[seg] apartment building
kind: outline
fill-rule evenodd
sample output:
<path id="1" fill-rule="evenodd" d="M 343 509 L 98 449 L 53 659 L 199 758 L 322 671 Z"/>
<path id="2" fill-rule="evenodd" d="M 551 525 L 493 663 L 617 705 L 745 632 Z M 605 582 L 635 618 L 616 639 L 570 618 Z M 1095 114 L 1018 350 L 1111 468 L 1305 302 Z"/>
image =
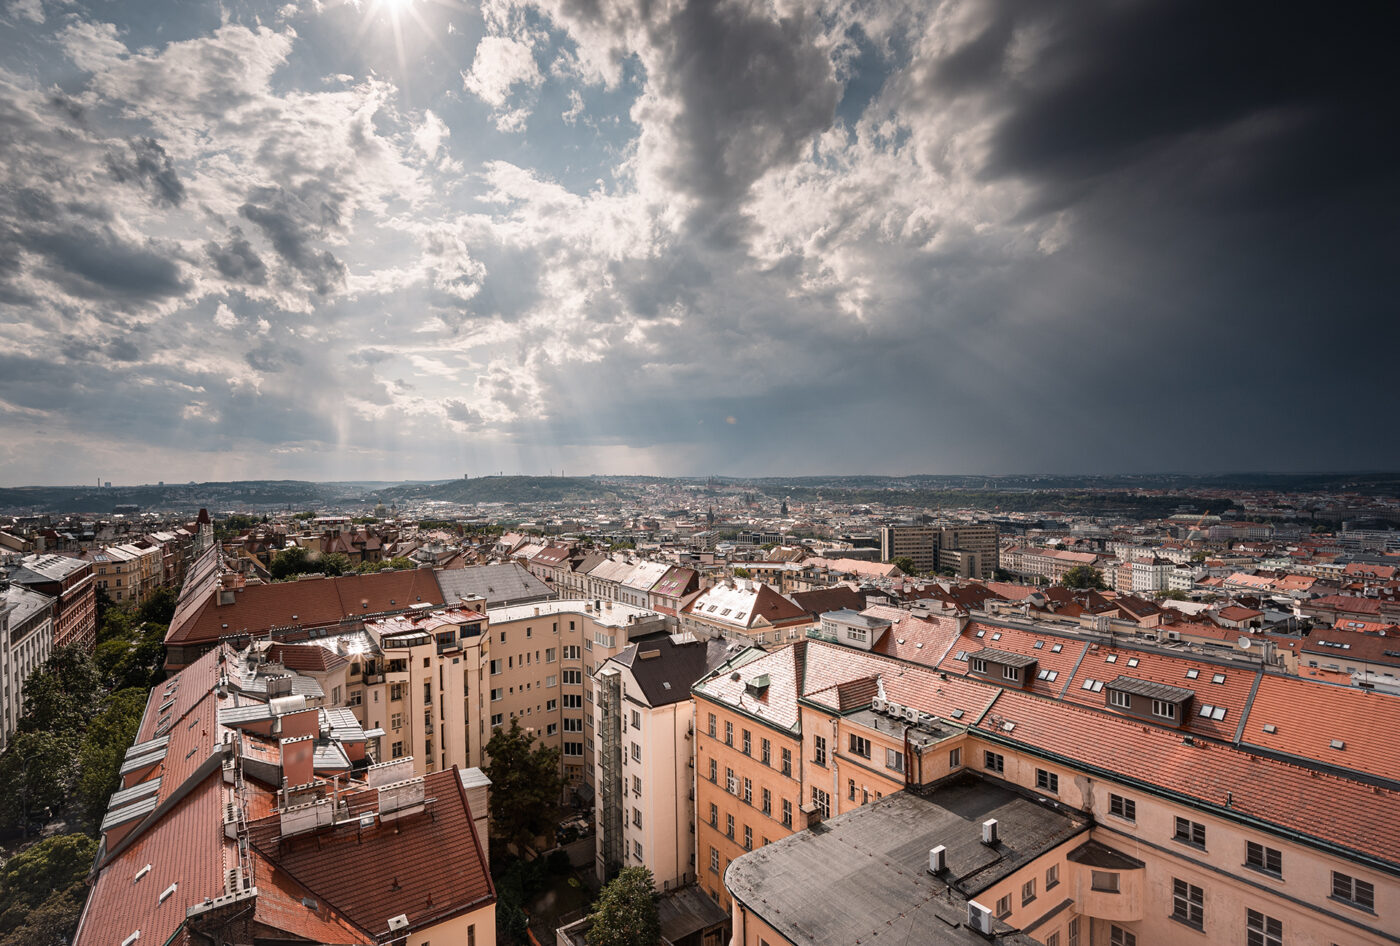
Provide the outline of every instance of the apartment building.
<path id="1" fill-rule="evenodd" d="M 734 647 L 719 640 L 697 640 L 686 635 L 652 637 L 632 645 L 603 663 L 596 674 L 592 724 L 598 739 L 594 779 L 598 800 L 595 810 L 597 829 L 596 870 L 601 883 L 625 866 L 649 867 L 658 889 L 666 891 L 695 880 L 694 789 L 694 711 L 689 687 L 732 653 Z"/>
<path id="2" fill-rule="evenodd" d="M 907 788 L 939 795 L 968 777 L 1001 787 L 1045 810 L 1079 813 L 1088 823 L 1044 850 L 1021 847 L 1022 821 L 1006 817 L 1001 837 L 1016 870 L 979 889 L 970 882 L 960 838 L 944 845 L 952 892 L 986 907 L 988 930 L 1019 929 L 1040 943 L 1160 943 L 1200 934 L 1203 942 L 1380 944 L 1400 937 L 1400 772 L 1378 733 L 1393 728 L 1377 718 L 1400 720 L 1400 699 L 1267 673 L 1256 680 L 1227 668 L 1163 663 L 1091 646 L 1074 657 L 1049 637 L 1028 636 L 1024 647 L 1004 628 L 969 624 L 963 632 L 983 644 L 981 651 L 950 654 L 967 668 L 964 676 L 823 642 L 806 640 L 771 654 L 738 656 L 692 688 L 701 725 L 697 745 L 697 839 L 702 887 L 732 911 L 737 943 L 828 943 L 823 925 L 769 922 L 775 915 L 802 916 L 814 890 L 768 882 L 793 849 L 817 863 L 842 814 L 871 809 L 848 824 L 870 826 L 862 862 L 907 878 L 903 896 L 875 899 L 889 907 L 871 930 L 904 923 L 921 905 L 932 836 L 894 848 L 889 837 L 917 829 L 898 803 L 878 803 Z M 818 840 L 766 854 L 763 845 L 830 818 Z M 762 739 L 790 750 L 780 775 L 751 752 Z M 800 813 L 775 820 L 767 815 L 772 791 L 800 802 Z M 868 861 L 870 850 L 888 849 L 896 865 Z M 829 877 L 813 867 L 815 889 Z M 848 911 L 876 919 L 857 902 Z M 771 794 L 750 803 L 761 783 Z"/>
<path id="3" fill-rule="evenodd" d="M 91 564 L 81 559 L 53 554 L 25 556 L 9 573 L 9 580 L 55 599 L 55 618 L 54 647 L 77 646 L 91 653 L 96 643 L 95 586 L 93 582 Z"/>
<path id="4" fill-rule="evenodd" d="M 1106 560 L 1103 556 L 1093 553 L 1041 548 L 1013 547 L 1003 552 L 1002 561 L 1004 569 L 1020 576 L 1041 578 L 1050 583 L 1059 583 L 1068 569 L 1082 566 L 1102 568 Z"/>
<path id="5" fill-rule="evenodd" d="M 798 638 L 812 621 L 806 610 L 764 583 L 740 578 L 726 580 L 704 590 L 678 612 L 680 627 L 698 637 L 726 637 L 735 641 L 756 643 L 765 641 L 774 644 Z"/>
<path id="6" fill-rule="evenodd" d="M 303 695 L 242 689 L 243 680 L 265 680 L 260 661 L 247 662 L 220 645 L 153 690 L 134 745 L 125 753 L 120 786 L 109 802 L 88 899 L 74 939 L 76 946 L 109 946 L 113 943 L 319 943 L 426 946 L 433 942 L 488 946 L 495 943 L 495 892 L 489 875 L 482 822 L 467 799 L 480 797 L 481 772 L 444 771 L 418 776 L 408 758 L 370 766 L 363 733 L 349 713 L 308 706 Z"/>
<path id="7" fill-rule="evenodd" d="M 933 572 L 939 567 L 938 556 L 940 545 L 941 528 L 934 525 L 887 525 L 880 528 L 880 559 L 885 562 L 891 562 L 898 558 L 909 558 L 913 563 L 916 571 L 923 573 Z"/>
<path id="8" fill-rule="evenodd" d="M 952 570 L 959 576 L 992 579 L 1000 567 L 999 550 L 999 533 L 997 527 L 990 523 L 960 523 L 940 528 L 939 536 L 939 567 Z"/>
<path id="9" fill-rule="evenodd" d="M 666 618 L 650 610 L 608 601 L 571 599 L 489 610 L 489 640 L 483 641 L 482 656 L 488 671 L 479 691 L 484 701 L 479 715 L 485 720 L 484 738 L 489 739 L 490 730 L 518 718 L 522 726 L 533 731 L 543 744 L 560 749 L 562 770 L 567 787 L 591 799 L 596 761 L 594 721 L 595 677 L 598 667 L 639 639 L 663 635 L 668 631 Z"/>
<path id="10" fill-rule="evenodd" d="M 0 572 L 0 688 L 0 750 L 4 749 L 17 728 L 24 706 L 24 686 L 29 677 L 49 657 L 54 645 L 56 600 L 11 581 Z"/>

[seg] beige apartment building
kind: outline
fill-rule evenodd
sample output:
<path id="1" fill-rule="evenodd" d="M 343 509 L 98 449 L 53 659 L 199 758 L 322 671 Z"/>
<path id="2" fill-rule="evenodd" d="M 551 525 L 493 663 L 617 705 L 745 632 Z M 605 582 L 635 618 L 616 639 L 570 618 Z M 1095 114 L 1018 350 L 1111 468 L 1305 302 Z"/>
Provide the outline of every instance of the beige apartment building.
<path id="1" fill-rule="evenodd" d="M 1304 766 L 1164 726 L 1146 725 L 1109 696 L 1100 711 L 815 640 L 767 654 L 745 653 L 697 684 L 697 843 L 701 886 L 732 912 L 736 944 L 835 944 L 855 915 L 871 930 L 903 922 L 932 895 L 953 897 L 962 927 L 943 926 L 932 915 L 919 927 L 920 942 L 962 943 L 973 915 L 1006 942 L 1126 946 L 1189 941 L 1276 946 L 1294 943 L 1383 944 L 1400 940 L 1400 791 L 1393 782 L 1335 768 L 1355 746 L 1334 739 L 1332 766 Z M 904 892 L 850 903 L 828 929 L 788 921 L 808 914 L 812 904 L 849 893 L 852 867 L 830 868 L 833 859 L 858 855 L 869 865 L 872 892 L 886 876 Z M 760 850 L 817 822 L 831 820 L 815 840 Z M 1187 691 L 1161 685 L 1152 690 L 1155 713 Z M 947 872 L 931 875 L 928 864 L 943 845 Z M 1000 817 L 1000 834 L 984 842 L 976 833 Z M 813 870 L 794 883 L 791 867 L 805 857 Z M 890 799 L 901 790 L 919 795 L 918 803 Z"/>

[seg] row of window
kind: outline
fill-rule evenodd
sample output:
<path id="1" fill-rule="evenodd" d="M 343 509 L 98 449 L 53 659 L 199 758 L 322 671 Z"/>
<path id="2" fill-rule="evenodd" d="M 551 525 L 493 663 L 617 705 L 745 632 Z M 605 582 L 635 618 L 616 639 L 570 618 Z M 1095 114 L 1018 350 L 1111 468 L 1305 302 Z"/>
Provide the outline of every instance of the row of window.
<path id="1" fill-rule="evenodd" d="M 725 791 L 740 798 L 747 804 L 753 805 L 753 787 L 752 780 L 746 777 L 741 780 L 732 768 L 725 767 Z M 772 817 L 772 796 L 769 789 L 762 788 L 760 808 L 765 815 Z M 782 804 L 782 824 L 788 828 L 792 828 L 792 806 L 789 800 L 783 799 Z M 713 783 L 718 784 L 717 762 L 712 757 L 709 761 L 709 780 Z M 711 803 L 711 824 L 715 823 L 717 806 Z"/>
<path id="2" fill-rule="evenodd" d="M 781 771 L 784 776 L 792 777 L 792 758 L 790 748 L 781 748 Z M 767 766 L 772 766 L 772 745 L 768 738 L 761 739 L 760 761 Z M 749 729 L 742 729 L 741 734 L 741 748 L 744 754 L 752 757 L 752 738 Z M 724 724 L 724 740 L 726 745 L 734 746 L 734 724 L 727 720 Z M 715 714 L 711 712 L 708 716 L 708 735 L 713 738 L 718 738 L 718 722 Z"/>

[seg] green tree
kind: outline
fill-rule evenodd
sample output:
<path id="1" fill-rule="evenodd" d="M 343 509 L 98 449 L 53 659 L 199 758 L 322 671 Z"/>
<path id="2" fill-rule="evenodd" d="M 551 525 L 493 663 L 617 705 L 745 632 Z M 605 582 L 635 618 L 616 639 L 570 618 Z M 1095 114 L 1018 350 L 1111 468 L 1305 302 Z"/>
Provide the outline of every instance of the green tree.
<path id="1" fill-rule="evenodd" d="M 732 569 L 734 577 L 739 578 L 744 578 L 746 579 L 751 577 L 750 571 L 746 568 L 739 566 L 737 566 Z"/>
<path id="2" fill-rule="evenodd" d="M 1099 570 L 1087 565 L 1078 565 L 1067 570 L 1062 577 L 1061 584 L 1068 588 L 1075 589 L 1082 589 L 1105 590 L 1107 586 L 1102 574 Z"/>
<path id="3" fill-rule="evenodd" d="M 94 823 L 99 823 L 112 793 L 117 790 L 120 780 L 120 769 L 127 749 L 135 740 L 147 700 L 145 689 L 130 688 L 116 691 L 107 699 L 105 710 L 93 720 L 84 737 L 79 757 L 78 791 L 87 814 Z"/>
<path id="4" fill-rule="evenodd" d="M 1161 593 L 1157 596 L 1159 600 L 1184 601 L 1189 600 L 1189 596 L 1182 590 L 1173 589 Z"/>
<path id="5" fill-rule="evenodd" d="M 652 874 L 646 867 L 630 867 L 623 870 L 601 890 L 592 915 L 593 924 L 586 935 L 587 946 L 656 946 L 660 941 L 660 924 Z"/>
<path id="6" fill-rule="evenodd" d="M 535 735 L 521 728 L 518 720 L 512 719 L 510 729 L 496 729 L 485 748 L 490 760 L 484 771 L 492 783 L 490 803 L 491 830 L 494 835 L 523 849 L 539 835 L 547 834 L 554 826 L 552 814 L 560 795 L 562 780 L 559 770 L 560 749 L 535 744 Z"/>
<path id="7" fill-rule="evenodd" d="M 309 572 L 312 568 L 308 552 L 305 548 L 298 546 L 290 546 L 276 554 L 272 559 L 269 570 L 274 580 L 281 581 L 298 574 Z"/>
<path id="8" fill-rule="evenodd" d="M 24 715 L 20 722 L 20 729 L 28 731 L 41 731 L 60 735 L 79 734 L 94 714 L 101 681 L 91 657 L 78 647 L 72 645 L 54 650 L 38 671 L 32 673 L 24 685 Z"/>
<path id="9" fill-rule="evenodd" d="M 913 576 L 918 574 L 917 569 L 915 564 L 911 558 L 904 556 L 900 556 L 891 560 L 891 563 L 907 576 Z"/>
<path id="10" fill-rule="evenodd" d="M 348 556 L 342 553 L 332 553 L 321 556 L 316 565 L 316 570 L 328 576 L 338 576 L 354 570 L 352 564 Z"/>
<path id="11" fill-rule="evenodd" d="M 154 623 L 168 626 L 173 618 L 177 601 L 177 597 L 174 590 L 167 588 L 161 588 L 144 601 L 138 610 L 137 616 L 140 621 Z"/>
<path id="12" fill-rule="evenodd" d="M 7 937 L 25 925 L 46 902 L 76 889 L 78 896 L 66 934 L 70 936 L 76 923 L 86 890 L 84 880 L 96 854 L 97 840 L 82 834 L 75 833 L 46 838 L 14 856 L 0 868 L 0 937 Z M 64 906 L 69 905 L 73 898 L 64 898 Z M 23 942 L 38 942 L 27 938 Z"/>
<path id="13" fill-rule="evenodd" d="M 45 731 L 21 731 L 12 738 L 6 751 L 0 757 L 0 822 L 6 829 L 27 835 L 36 827 L 46 823 L 53 813 L 63 805 L 71 791 L 76 770 L 77 737 Z"/>

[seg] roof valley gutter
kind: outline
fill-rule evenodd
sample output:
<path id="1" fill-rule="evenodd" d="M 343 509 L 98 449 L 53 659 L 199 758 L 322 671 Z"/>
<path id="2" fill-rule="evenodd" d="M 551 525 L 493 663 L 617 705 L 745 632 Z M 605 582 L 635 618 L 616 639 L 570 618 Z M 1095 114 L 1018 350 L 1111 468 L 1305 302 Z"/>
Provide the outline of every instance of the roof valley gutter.
<path id="1" fill-rule="evenodd" d="M 1260 686 L 1264 673 L 1262 666 L 1255 675 L 1232 742 L 1238 745 L 1242 739 L 1252 708 L 1253 703 Z"/>

